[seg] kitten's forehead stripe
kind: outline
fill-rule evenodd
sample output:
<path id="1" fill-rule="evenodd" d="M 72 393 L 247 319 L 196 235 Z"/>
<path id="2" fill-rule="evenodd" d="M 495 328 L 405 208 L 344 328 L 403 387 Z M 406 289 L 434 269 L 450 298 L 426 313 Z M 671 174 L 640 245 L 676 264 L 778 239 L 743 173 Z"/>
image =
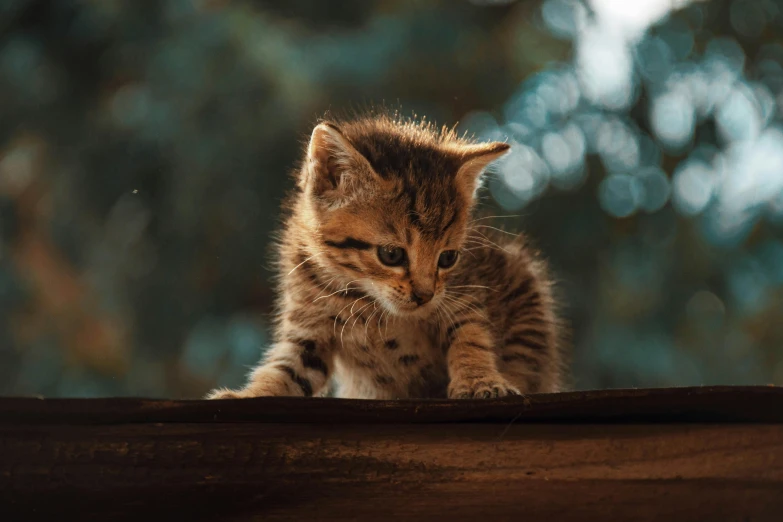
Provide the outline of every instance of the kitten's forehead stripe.
<path id="1" fill-rule="evenodd" d="M 429 239 L 438 237 L 457 217 L 453 205 L 459 195 L 454 177 L 461 163 L 456 156 L 445 152 L 432 144 L 418 140 L 416 136 L 388 132 L 382 129 L 356 129 L 350 126 L 344 127 L 344 132 L 357 150 L 366 158 L 373 170 L 384 179 L 398 181 L 401 185 L 397 197 L 405 210 L 410 225 L 418 229 Z M 444 207 L 444 201 L 450 204 Z"/>
<path id="2" fill-rule="evenodd" d="M 449 216 L 448 220 L 441 231 L 441 235 L 445 235 L 449 228 L 453 225 L 457 218 L 457 214 L 456 210 L 452 209 L 450 213 L 450 218 Z"/>
<path id="3" fill-rule="evenodd" d="M 385 179 L 404 178 L 413 171 L 426 175 L 426 180 L 434 181 L 436 177 L 452 177 L 459 165 L 457 158 L 446 154 L 431 144 L 418 142 L 412 137 L 397 133 L 393 134 L 377 130 L 361 130 L 346 126 L 344 131 L 356 149 L 365 157 L 376 172 Z"/>

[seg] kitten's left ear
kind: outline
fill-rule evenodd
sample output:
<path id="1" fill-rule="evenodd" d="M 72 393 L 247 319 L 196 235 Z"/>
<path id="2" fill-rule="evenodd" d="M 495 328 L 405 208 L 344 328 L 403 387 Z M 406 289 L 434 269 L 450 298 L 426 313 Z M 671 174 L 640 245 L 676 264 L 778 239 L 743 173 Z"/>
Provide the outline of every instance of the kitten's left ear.
<path id="1" fill-rule="evenodd" d="M 507 143 L 501 142 L 494 142 L 490 143 L 482 143 L 463 146 L 457 151 L 462 162 L 456 176 L 459 183 L 469 189 L 471 196 L 479 186 L 479 180 L 480 176 L 489 165 L 509 152 L 511 146 Z"/>

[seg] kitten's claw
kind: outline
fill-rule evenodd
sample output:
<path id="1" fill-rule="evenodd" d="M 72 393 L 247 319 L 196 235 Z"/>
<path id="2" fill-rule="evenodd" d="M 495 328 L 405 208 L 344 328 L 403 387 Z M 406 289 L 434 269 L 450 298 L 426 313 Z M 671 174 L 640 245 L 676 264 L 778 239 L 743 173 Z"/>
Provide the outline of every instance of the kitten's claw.
<path id="1" fill-rule="evenodd" d="M 512 395 L 521 395 L 521 392 L 505 381 L 493 381 L 491 382 L 478 380 L 470 381 L 465 381 L 457 380 L 450 383 L 448 397 L 454 399 L 464 399 L 477 398 L 481 399 L 506 397 Z"/>

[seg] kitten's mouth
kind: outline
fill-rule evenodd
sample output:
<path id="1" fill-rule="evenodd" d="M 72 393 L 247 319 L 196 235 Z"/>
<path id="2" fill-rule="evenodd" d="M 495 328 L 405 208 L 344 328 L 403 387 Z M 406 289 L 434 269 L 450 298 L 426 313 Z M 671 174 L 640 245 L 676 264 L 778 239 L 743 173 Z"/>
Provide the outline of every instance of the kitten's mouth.
<path id="1" fill-rule="evenodd" d="M 432 301 L 420 305 L 413 302 L 407 302 L 395 303 L 391 306 L 388 307 L 392 314 L 404 317 L 413 317 L 422 318 L 430 316 L 434 311 L 435 309 Z"/>
<path id="2" fill-rule="evenodd" d="M 396 296 L 377 295 L 376 299 L 383 309 L 387 310 L 390 315 L 400 317 L 415 318 L 424 319 L 434 314 L 439 300 L 439 295 L 426 302 L 419 304 L 412 300 L 406 300 L 400 299 Z"/>

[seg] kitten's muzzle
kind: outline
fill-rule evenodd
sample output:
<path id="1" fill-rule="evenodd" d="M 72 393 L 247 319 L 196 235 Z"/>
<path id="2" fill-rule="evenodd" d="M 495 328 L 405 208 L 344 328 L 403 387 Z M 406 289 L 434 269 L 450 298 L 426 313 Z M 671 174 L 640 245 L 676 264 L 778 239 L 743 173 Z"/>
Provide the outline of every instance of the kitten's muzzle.
<path id="1" fill-rule="evenodd" d="M 411 293 L 411 299 L 417 306 L 421 306 L 431 301 L 434 295 L 434 292 L 430 290 L 413 290 Z"/>

